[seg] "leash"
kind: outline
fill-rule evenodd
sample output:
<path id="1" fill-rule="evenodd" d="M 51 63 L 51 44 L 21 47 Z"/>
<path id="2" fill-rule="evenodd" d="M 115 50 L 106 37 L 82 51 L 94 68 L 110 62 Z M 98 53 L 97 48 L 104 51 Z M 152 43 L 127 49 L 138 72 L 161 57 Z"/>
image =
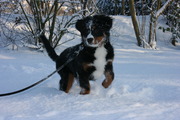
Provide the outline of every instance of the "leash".
<path id="1" fill-rule="evenodd" d="M 0 94 L 0 97 L 7 96 L 19 93 L 29 89 L 41 83 L 49 78 L 57 72 L 64 68 L 67 64 L 76 58 L 79 54 L 82 49 L 83 51 L 84 46 L 83 48 L 83 45 L 80 45 L 79 50 L 75 51 L 72 55 L 70 59 L 69 59 L 61 66 L 46 77 L 42 79 L 37 82 L 35 82 L 35 83 L 24 88 L 13 92 L 6 93 Z"/>

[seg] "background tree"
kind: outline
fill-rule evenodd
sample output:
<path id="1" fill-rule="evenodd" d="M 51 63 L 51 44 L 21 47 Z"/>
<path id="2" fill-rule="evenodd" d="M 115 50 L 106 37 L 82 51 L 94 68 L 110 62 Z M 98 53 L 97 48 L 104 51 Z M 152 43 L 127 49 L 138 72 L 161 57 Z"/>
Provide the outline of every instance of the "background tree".
<path id="1" fill-rule="evenodd" d="M 157 1 L 160 1 L 158 0 L 153 0 L 153 2 L 151 6 L 150 18 L 149 33 L 149 40 L 148 42 L 151 48 L 156 49 L 157 38 L 156 37 L 156 32 L 157 22 L 158 18 L 173 0 L 169 0 L 165 2 L 163 6 L 160 8 L 159 7 L 158 3 L 161 3 Z"/>
<path id="2" fill-rule="evenodd" d="M 139 46 L 143 45 L 142 44 L 141 41 L 142 41 L 140 36 L 140 32 L 138 24 L 136 17 L 136 12 L 134 4 L 134 0 L 129 0 L 130 11 L 131 15 L 132 21 L 134 28 L 135 33 L 138 45 Z"/>
<path id="3" fill-rule="evenodd" d="M 83 11 L 83 16 L 86 17 L 84 16 L 89 16 L 95 13 L 98 13 L 98 9 L 96 5 L 96 0 L 80 0 L 81 4 L 81 11 Z"/>
<path id="4" fill-rule="evenodd" d="M 125 15 L 125 0 L 123 0 L 121 1 L 122 5 L 122 10 L 121 14 L 124 15 Z"/>
<path id="5" fill-rule="evenodd" d="M 101 14 L 112 15 L 119 15 L 124 12 L 124 11 L 122 11 L 122 3 L 121 0 L 97 0 L 97 6 L 99 10 L 100 15 Z M 125 10 L 125 7 L 123 6 L 123 9 L 124 10 Z M 126 4 L 123 4 L 124 5 Z"/>
<path id="6" fill-rule="evenodd" d="M 167 21 L 167 23 L 168 27 L 160 27 L 158 28 L 163 30 L 163 32 L 167 31 L 172 33 L 172 36 L 170 41 L 175 47 L 178 41 L 179 38 L 180 40 L 180 13 L 179 15 L 180 11 L 179 0 L 175 0 L 168 6 L 167 10 L 164 11 L 164 15 Z"/>
<path id="7" fill-rule="evenodd" d="M 157 43 L 156 32 L 157 22 L 158 18 L 163 12 L 167 7 L 173 0 L 169 0 L 164 3 L 165 4 L 160 5 L 162 2 L 159 0 L 154 0 L 146 3 L 143 1 L 139 2 L 136 4 L 135 5 L 134 0 L 130 0 L 129 3 L 131 14 L 133 24 L 135 33 L 139 47 L 142 43 L 143 45 L 143 47 L 148 48 L 156 49 L 156 41 Z M 146 42 L 145 35 L 145 29 L 146 19 L 145 15 L 147 14 L 150 13 L 150 17 L 149 28 L 149 33 L 148 42 Z M 142 17 L 142 19 L 137 22 L 135 8 L 136 5 L 136 10 L 138 10 L 138 15 L 141 15 Z M 149 10 L 147 9 L 148 7 L 149 9 Z"/>

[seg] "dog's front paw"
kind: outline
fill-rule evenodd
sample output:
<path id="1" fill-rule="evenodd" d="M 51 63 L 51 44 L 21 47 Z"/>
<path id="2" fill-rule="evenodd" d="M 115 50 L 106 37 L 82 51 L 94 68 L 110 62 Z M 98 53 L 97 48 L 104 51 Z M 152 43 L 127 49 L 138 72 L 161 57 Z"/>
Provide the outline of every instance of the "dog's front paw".
<path id="1" fill-rule="evenodd" d="M 114 73 L 111 71 L 106 71 L 105 74 L 106 79 L 103 81 L 102 85 L 104 88 L 108 88 L 111 84 L 114 78 Z"/>
<path id="2" fill-rule="evenodd" d="M 90 93 L 90 90 L 86 90 L 85 88 L 82 88 L 80 93 L 81 95 L 85 95 Z"/>
<path id="3" fill-rule="evenodd" d="M 102 85 L 104 88 L 108 88 L 112 82 L 112 80 L 110 81 L 111 80 L 107 80 L 105 79 L 102 84 Z"/>

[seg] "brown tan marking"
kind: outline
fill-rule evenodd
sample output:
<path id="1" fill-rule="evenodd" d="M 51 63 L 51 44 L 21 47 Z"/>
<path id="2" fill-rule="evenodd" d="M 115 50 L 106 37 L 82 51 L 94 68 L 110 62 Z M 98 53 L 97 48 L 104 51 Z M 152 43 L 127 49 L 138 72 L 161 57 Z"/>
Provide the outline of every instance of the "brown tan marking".
<path id="1" fill-rule="evenodd" d="M 70 73 L 68 77 L 68 82 L 67 87 L 65 92 L 68 93 L 71 88 L 74 81 L 74 75 Z"/>
<path id="2" fill-rule="evenodd" d="M 89 70 L 87 69 L 89 68 L 93 65 L 87 63 L 83 63 L 83 70 L 85 71 Z"/>
<path id="3" fill-rule="evenodd" d="M 81 88 L 81 92 L 80 93 L 81 95 L 85 95 L 90 93 L 90 84 L 88 84 L 89 88 L 89 90 L 85 89 L 86 88 Z"/>
<path id="4" fill-rule="evenodd" d="M 102 41 L 104 37 L 105 36 L 98 36 L 100 37 L 95 37 L 95 43 L 96 41 L 95 45 L 96 44 Z"/>
<path id="5" fill-rule="evenodd" d="M 107 59 L 108 64 L 112 65 L 113 59 L 109 59 L 108 61 Z"/>
<path id="6" fill-rule="evenodd" d="M 82 88 L 80 93 L 81 95 L 85 95 L 90 93 L 90 90 L 85 90 L 87 89 Z"/>

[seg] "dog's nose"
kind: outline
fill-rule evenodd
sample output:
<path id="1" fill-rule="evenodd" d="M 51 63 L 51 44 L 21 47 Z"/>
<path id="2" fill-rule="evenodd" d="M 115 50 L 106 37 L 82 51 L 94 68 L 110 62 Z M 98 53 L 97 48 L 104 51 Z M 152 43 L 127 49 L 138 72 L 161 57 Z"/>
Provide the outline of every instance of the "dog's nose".
<path id="1" fill-rule="evenodd" d="M 92 43 L 93 42 L 93 38 L 89 38 L 87 39 L 88 43 Z"/>

